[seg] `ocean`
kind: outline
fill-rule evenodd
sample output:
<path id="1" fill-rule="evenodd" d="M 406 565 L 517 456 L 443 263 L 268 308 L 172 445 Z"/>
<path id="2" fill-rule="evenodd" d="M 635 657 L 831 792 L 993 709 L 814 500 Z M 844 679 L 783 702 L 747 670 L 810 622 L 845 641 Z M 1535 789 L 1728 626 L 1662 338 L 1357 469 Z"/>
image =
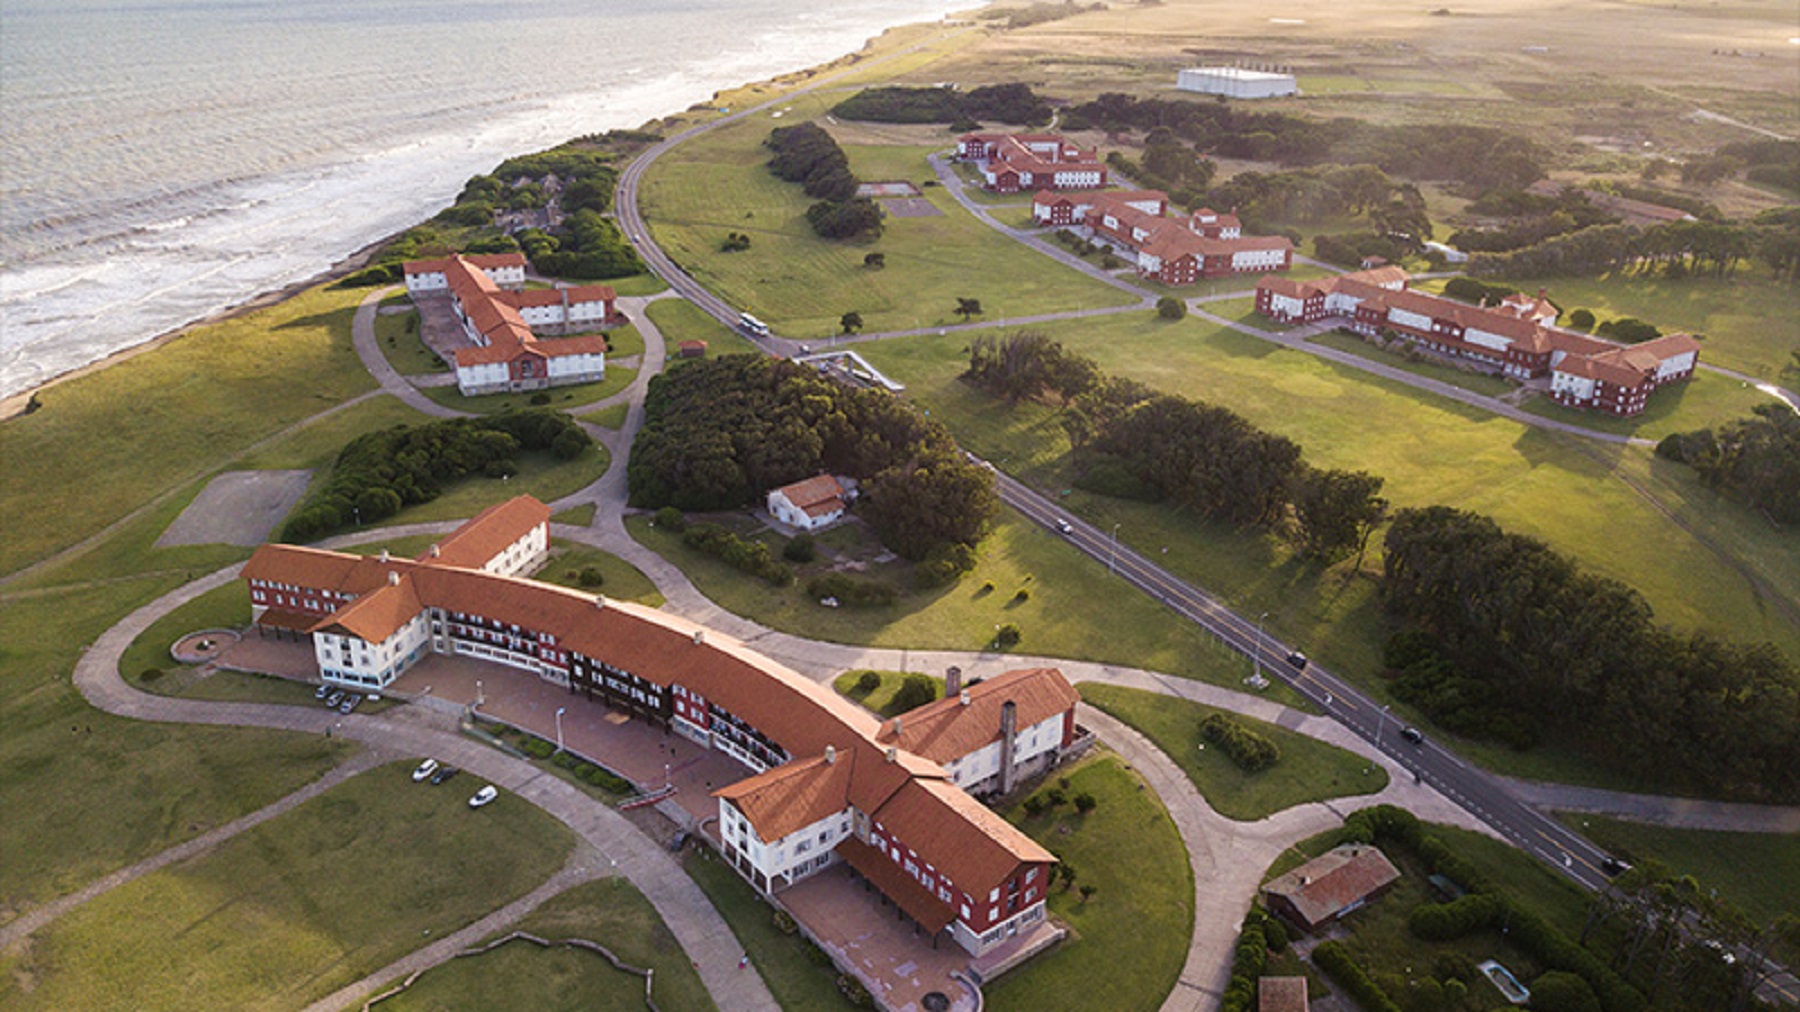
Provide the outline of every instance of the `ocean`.
<path id="1" fill-rule="evenodd" d="M 312 276 L 366 245 L 424 219 L 452 201 L 466 179 L 513 155 L 677 112 L 728 87 L 826 61 L 851 50 L 886 27 L 940 17 L 970 4 L 930 0 L 536 0 L 530 4 L 452 0 L 0 0 L 0 397 L 9 396 L 207 315 Z"/>

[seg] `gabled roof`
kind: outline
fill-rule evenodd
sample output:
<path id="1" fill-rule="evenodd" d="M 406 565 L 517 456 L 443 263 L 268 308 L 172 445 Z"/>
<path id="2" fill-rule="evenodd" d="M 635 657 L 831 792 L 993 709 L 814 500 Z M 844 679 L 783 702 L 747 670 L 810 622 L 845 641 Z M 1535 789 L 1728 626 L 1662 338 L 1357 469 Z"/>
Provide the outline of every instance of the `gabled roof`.
<path id="1" fill-rule="evenodd" d="M 855 749 L 840 757 L 833 748 L 832 757 L 820 756 L 796 760 L 735 783 L 715 792 L 715 796 L 731 801 L 745 816 L 763 841 L 773 843 L 822 820 L 845 811 L 849 804 L 852 770 L 857 754 Z"/>
<path id="2" fill-rule="evenodd" d="M 857 871 L 898 904 L 902 910 L 928 932 L 934 934 L 956 919 L 955 910 L 902 870 L 898 865 L 873 847 L 852 838 L 841 841 L 836 851 Z"/>
<path id="3" fill-rule="evenodd" d="M 1401 874 L 1379 848 L 1365 844 L 1348 844 L 1337 847 L 1264 885 L 1265 894 L 1286 897 L 1308 924 L 1317 925 L 1397 880 Z"/>
<path id="4" fill-rule="evenodd" d="M 1028 836 L 947 780 L 909 779 L 873 816 L 882 826 L 963 889 L 973 894 L 1007 880 L 1021 863 L 1054 863 L 1056 858 Z M 980 828 L 978 833 L 967 832 L 970 825 Z"/>
<path id="5" fill-rule="evenodd" d="M 436 555 L 429 549 L 418 558 L 419 563 L 480 569 L 506 548 L 516 542 L 534 528 L 548 522 L 551 512 L 548 506 L 528 495 L 522 495 L 489 507 L 466 522 L 434 546 Z"/>
<path id="6" fill-rule="evenodd" d="M 797 508 L 810 512 L 809 507 L 829 503 L 837 499 L 837 508 L 843 507 L 841 500 L 845 490 L 833 475 L 822 474 L 775 489 Z"/>
<path id="7" fill-rule="evenodd" d="M 498 296 L 501 300 L 519 308 L 555 305 L 597 302 L 612 303 L 616 297 L 614 289 L 608 286 L 576 286 L 572 287 L 544 289 L 529 289 L 522 291 L 501 291 Z"/>
<path id="8" fill-rule="evenodd" d="M 966 688 L 967 704 L 959 697 L 947 697 L 917 708 L 883 724 L 876 740 L 920 755 L 942 765 L 961 758 L 999 739 L 1002 710 L 1006 701 L 1015 703 L 1016 728 L 1025 728 L 1075 708 L 1080 697 L 1059 670 L 1053 668 L 1038 668 L 1010 671 Z"/>
<path id="9" fill-rule="evenodd" d="M 358 596 L 385 584 L 389 572 L 407 573 L 414 566 L 410 561 L 394 559 L 384 562 L 377 557 L 357 555 L 295 545 L 266 544 L 257 548 L 239 574 L 246 580 L 262 580 Z"/>
<path id="10" fill-rule="evenodd" d="M 353 602 L 340 608 L 314 625 L 309 631 L 353 636 L 371 643 L 382 642 L 416 618 L 424 608 L 419 599 L 413 579 L 396 574 L 393 582 L 363 595 Z"/>
<path id="11" fill-rule="evenodd" d="M 432 273 L 446 273 L 453 261 L 460 260 L 486 271 L 507 268 L 522 268 L 526 266 L 524 254 L 515 252 L 496 254 L 458 254 L 448 258 L 404 262 L 403 271 L 407 274 Z"/>

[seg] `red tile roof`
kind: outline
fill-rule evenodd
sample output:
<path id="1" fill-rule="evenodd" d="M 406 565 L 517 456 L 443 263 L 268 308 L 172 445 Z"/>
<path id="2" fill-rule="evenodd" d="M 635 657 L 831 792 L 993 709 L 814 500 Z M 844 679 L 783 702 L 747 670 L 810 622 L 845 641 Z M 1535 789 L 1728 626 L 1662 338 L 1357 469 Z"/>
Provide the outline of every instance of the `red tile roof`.
<path id="1" fill-rule="evenodd" d="M 1022 863 L 1054 863 L 1056 858 L 1027 835 L 947 780 L 914 779 L 905 783 L 873 816 L 878 823 L 963 889 L 975 896 L 1010 877 Z M 971 826 L 981 830 L 975 834 L 968 831 Z"/>
<path id="2" fill-rule="evenodd" d="M 1398 879 L 1401 873 L 1376 846 L 1364 844 L 1348 844 L 1337 847 L 1264 885 L 1264 894 L 1285 897 L 1309 925 L 1317 925 L 1337 915 L 1346 908 L 1365 899 Z"/>
<path id="3" fill-rule="evenodd" d="M 1059 670 L 1050 667 L 1010 671 L 966 688 L 967 705 L 958 697 L 948 697 L 926 704 L 885 723 L 876 738 L 882 743 L 892 744 L 942 764 L 963 757 L 999 739 L 1002 707 L 1010 701 L 1015 703 L 1016 727 L 1023 729 L 1074 708 L 1080 697 Z"/>
<path id="4" fill-rule="evenodd" d="M 371 643 L 381 643 L 418 616 L 424 608 L 419 598 L 413 580 L 394 574 L 395 581 L 363 595 L 353 602 L 337 609 L 333 614 L 317 622 L 309 631 L 353 636 Z"/>
<path id="5" fill-rule="evenodd" d="M 836 508 L 843 508 L 841 500 L 845 490 L 833 475 L 821 474 L 774 490 L 781 494 L 797 508 L 805 510 L 811 515 L 819 515 L 812 512 L 811 507 L 836 502 Z"/>
<path id="6" fill-rule="evenodd" d="M 956 919 L 955 909 L 938 898 L 889 858 L 873 847 L 852 838 L 842 841 L 837 848 L 837 853 L 884 894 L 895 900 L 902 910 L 928 932 L 934 934 Z"/>
<path id="7" fill-rule="evenodd" d="M 534 528 L 548 522 L 551 512 L 547 505 L 528 495 L 522 495 L 489 507 L 466 522 L 434 546 L 436 555 L 429 549 L 416 560 L 423 563 L 478 569 L 484 566 L 503 550 L 523 537 Z"/>
<path id="8" fill-rule="evenodd" d="M 849 804 L 853 768 L 858 753 L 853 750 L 829 760 L 824 755 L 796 760 L 743 780 L 715 792 L 715 796 L 729 800 L 745 815 L 761 839 L 771 843 L 834 815 L 844 812 Z"/>

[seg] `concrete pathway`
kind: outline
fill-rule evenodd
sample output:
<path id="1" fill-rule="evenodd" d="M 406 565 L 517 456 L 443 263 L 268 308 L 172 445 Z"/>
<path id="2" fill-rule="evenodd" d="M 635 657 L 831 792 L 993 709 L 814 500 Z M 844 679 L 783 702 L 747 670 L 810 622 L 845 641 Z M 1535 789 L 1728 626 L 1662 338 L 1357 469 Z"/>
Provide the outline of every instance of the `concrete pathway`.
<path id="1" fill-rule="evenodd" d="M 142 876 L 209 850 L 245 831 L 288 811 L 363 772 L 399 756 L 384 749 L 364 749 L 317 780 L 265 807 L 94 881 L 81 889 L 35 908 L 0 927 L 0 952 L 75 908 Z"/>
<path id="2" fill-rule="evenodd" d="M 459 417 L 468 413 L 441 405 L 429 398 L 390 364 L 380 350 L 374 326 L 382 300 L 402 289 L 398 286 L 389 286 L 372 291 L 359 305 L 352 323 L 353 344 L 362 363 L 384 392 L 393 395 L 409 406 L 428 415 L 441 418 Z"/>

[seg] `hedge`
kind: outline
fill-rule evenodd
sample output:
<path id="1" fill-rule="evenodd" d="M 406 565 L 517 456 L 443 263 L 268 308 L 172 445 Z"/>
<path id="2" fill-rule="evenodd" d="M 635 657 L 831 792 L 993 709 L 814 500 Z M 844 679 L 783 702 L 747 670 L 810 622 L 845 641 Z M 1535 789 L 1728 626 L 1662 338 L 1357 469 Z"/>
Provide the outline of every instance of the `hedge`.
<path id="1" fill-rule="evenodd" d="M 742 538 L 723 527 L 713 524 L 694 524 L 689 526 L 683 535 L 683 540 L 688 546 L 713 556 L 733 567 L 761 578 L 773 585 L 784 586 L 794 580 L 792 569 L 776 560 L 766 544 Z"/>
<path id="2" fill-rule="evenodd" d="M 1313 963 L 1345 989 L 1364 1012 L 1401 1012 L 1400 1008 L 1367 974 L 1336 941 L 1326 941 L 1315 948 L 1312 955 Z"/>
<path id="3" fill-rule="evenodd" d="M 1280 748 L 1269 738 L 1253 730 L 1234 718 L 1220 713 L 1213 713 L 1201 722 L 1201 733 L 1205 739 L 1221 748 L 1234 763 L 1247 772 L 1259 772 L 1275 765 L 1280 759 Z"/>
<path id="4" fill-rule="evenodd" d="M 892 585 L 879 580 L 861 579 L 838 572 L 830 572 L 818 576 L 808 581 L 806 587 L 808 595 L 817 600 L 833 598 L 843 605 L 854 607 L 871 607 L 891 605 L 896 598 L 896 590 Z"/>
<path id="5" fill-rule="evenodd" d="M 1244 918 L 1239 939 L 1236 946 L 1231 976 L 1222 998 L 1221 1012 L 1252 1012 L 1258 1005 L 1257 983 L 1265 967 L 1270 946 L 1265 932 L 1269 927 L 1279 927 L 1262 908 L 1253 906 Z"/>

